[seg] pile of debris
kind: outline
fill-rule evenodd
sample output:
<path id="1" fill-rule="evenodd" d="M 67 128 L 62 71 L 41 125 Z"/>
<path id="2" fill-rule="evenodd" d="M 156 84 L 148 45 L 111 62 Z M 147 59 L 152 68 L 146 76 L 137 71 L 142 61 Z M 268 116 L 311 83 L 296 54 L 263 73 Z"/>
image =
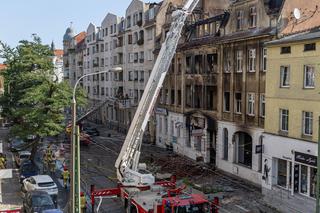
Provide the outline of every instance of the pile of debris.
<path id="1" fill-rule="evenodd" d="M 191 179 L 197 178 L 202 176 L 206 176 L 210 174 L 212 175 L 212 172 L 205 167 L 197 164 L 191 160 L 175 154 L 168 154 L 166 155 L 157 155 L 156 157 L 152 155 L 146 156 L 143 157 L 143 162 L 145 162 L 148 164 L 148 168 L 151 172 L 157 174 L 155 173 L 168 174 L 164 176 L 168 176 L 172 174 L 176 175 L 178 179 L 190 178 Z"/>

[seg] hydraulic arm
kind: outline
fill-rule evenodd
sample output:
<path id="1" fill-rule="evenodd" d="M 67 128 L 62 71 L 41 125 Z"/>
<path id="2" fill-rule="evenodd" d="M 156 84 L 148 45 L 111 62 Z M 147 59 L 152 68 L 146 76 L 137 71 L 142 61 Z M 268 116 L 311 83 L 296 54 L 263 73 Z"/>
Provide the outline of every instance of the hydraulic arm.
<path id="1" fill-rule="evenodd" d="M 151 115 L 161 88 L 164 80 L 173 58 L 179 41 L 184 24 L 188 15 L 192 13 L 192 12 L 200 0 L 187 0 L 185 6 L 181 9 L 176 10 L 172 15 L 173 17 L 173 21 L 171 27 L 163 44 L 148 81 L 132 122 L 122 148 L 115 165 L 117 172 L 117 178 L 123 185 L 132 186 L 137 186 L 150 185 L 154 183 L 155 179 L 152 174 L 145 174 L 139 173 L 139 162 L 142 139 L 147 123 Z"/>

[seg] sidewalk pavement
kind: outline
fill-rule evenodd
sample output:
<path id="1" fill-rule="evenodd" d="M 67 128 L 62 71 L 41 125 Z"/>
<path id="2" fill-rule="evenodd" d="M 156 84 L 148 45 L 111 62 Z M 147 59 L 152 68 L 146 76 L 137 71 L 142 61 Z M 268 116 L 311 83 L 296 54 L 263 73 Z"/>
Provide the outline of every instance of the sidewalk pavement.
<path id="1" fill-rule="evenodd" d="M 21 186 L 19 183 L 19 173 L 14 161 L 13 155 L 8 149 L 7 137 L 9 130 L 5 128 L 1 128 L 0 131 L 0 138 L 3 142 L 3 153 L 6 155 L 7 159 L 7 167 L 8 169 L 12 169 L 12 173 L 13 177 L 9 179 L 4 179 L 0 180 L 0 196 L 2 196 L 2 200 L 0 203 L 0 210 L 4 210 L 20 208 L 22 207 L 22 201 Z"/>

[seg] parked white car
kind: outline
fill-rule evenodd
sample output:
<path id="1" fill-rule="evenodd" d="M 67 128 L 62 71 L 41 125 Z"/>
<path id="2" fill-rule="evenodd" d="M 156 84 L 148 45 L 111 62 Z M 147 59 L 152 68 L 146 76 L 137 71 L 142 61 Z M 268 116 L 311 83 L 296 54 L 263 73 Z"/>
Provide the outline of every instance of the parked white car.
<path id="1" fill-rule="evenodd" d="M 46 175 L 38 175 L 36 176 L 32 176 L 23 180 L 23 190 L 28 192 L 33 191 L 43 191 L 47 192 L 50 196 L 56 197 L 58 194 L 58 188 L 56 184 L 50 176 Z"/>

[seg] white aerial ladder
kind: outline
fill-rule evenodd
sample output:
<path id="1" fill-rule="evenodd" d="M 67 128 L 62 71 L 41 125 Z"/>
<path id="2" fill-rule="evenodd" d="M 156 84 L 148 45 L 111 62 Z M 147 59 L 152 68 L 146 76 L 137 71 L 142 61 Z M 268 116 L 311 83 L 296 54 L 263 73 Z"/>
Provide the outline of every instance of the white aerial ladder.
<path id="1" fill-rule="evenodd" d="M 139 169 L 145 167 L 145 165 L 139 163 L 142 140 L 147 123 L 151 115 L 164 80 L 173 58 L 187 17 L 195 8 L 199 1 L 200 0 L 186 0 L 184 7 L 173 12 L 172 17 L 173 19 L 171 27 L 163 44 L 150 76 L 130 127 L 120 153 L 115 164 L 117 171 L 117 179 L 125 186 L 141 186 L 152 185 L 155 181 L 155 177 L 151 174 L 140 173 Z"/>

